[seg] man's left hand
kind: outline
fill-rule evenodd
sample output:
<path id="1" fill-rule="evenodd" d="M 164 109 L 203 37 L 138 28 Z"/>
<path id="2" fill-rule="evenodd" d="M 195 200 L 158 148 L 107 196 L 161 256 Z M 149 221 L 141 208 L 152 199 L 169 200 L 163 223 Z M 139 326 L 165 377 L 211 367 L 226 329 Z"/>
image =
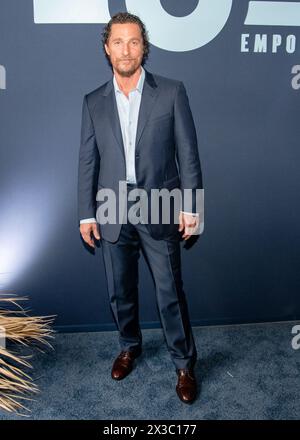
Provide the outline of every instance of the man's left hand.
<path id="1" fill-rule="evenodd" d="M 185 240 L 189 239 L 193 234 L 198 227 L 199 225 L 199 216 L 190 214 L 182 213 L 184 212 L 180 211 L 179 218 L 179 227 L 178 229 L 181 233 L 182 229 L 184 232 L 182 236 Z"/>

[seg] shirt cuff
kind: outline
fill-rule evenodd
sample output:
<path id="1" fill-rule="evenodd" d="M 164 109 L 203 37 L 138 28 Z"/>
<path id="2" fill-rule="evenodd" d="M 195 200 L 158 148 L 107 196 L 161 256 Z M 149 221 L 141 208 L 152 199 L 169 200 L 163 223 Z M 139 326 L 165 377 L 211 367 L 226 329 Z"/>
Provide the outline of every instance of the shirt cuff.
<path id="1" fill-rule="evenodd" d="M 87 223 L 95 223 L 97 222 L 95 218 L 86 218 L 88 219 L 84 219 L 80 220 L 80 224 Z"/>
<path id="2" fill-rule="evenodd" d="M 199 216 L 199 213 L 195 213 L 183 211 L 180 211 L 183 213 L 195 216 Z"/>

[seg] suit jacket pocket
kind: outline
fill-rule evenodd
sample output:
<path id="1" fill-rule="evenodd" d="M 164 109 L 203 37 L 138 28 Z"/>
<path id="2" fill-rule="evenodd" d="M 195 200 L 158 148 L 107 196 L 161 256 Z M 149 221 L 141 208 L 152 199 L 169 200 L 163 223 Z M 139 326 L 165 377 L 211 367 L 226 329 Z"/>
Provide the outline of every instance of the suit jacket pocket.
<path id="1" fill-rule="evenodd" d="M 165 113 L 159 116 L 149 119 L 148 123 L 150 124 L 151 123 L 162 122 L 162 121 L 170 119 L 172 116 L 173 115 L 169 112 L 167 113 Z"/>
<path id="2" fill-rule="evenodd" d="M 180 187 L 180 179 L 178 175 L 164 181 L 163 186 L 165 188 L 171 189 L 175 188 Z"/>

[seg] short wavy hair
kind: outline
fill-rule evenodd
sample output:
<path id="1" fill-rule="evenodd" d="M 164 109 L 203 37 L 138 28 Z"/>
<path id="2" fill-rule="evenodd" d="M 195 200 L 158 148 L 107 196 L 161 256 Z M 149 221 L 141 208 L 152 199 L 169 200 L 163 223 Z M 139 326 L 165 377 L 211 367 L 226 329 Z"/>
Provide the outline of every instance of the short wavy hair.
<path id="1" fill-rule="evenodd" d="M 148 33 L 144 24 L 138 16 L 128 12 L 118 12 L 113 16 L 104 28 L 102 32 L 102 44 L 105 56 L 111 68 L 112 66 L 109 55 L 105 52 L 105 46 L 106 45 L 111 33 L 111 28 L 113 24 L 135 23 L 139 25 L 141 33 L 143 40 L 144 52 L 142 62 L 141 64 L 144 65 L 148 57 L 150 50 L 150 45 L 149 40 Z"/>

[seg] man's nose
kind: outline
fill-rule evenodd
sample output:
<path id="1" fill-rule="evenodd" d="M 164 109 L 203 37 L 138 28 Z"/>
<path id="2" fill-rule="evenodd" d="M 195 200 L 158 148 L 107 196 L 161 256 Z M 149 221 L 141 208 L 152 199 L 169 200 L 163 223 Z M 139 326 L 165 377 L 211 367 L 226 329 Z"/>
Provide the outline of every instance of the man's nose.
<path id="1" fill-rule="evenodd" d="M 124 44 L 123 47 L 123 54 L 126 55 L 129 53 L 129 46 L 126 44 Z"/>

